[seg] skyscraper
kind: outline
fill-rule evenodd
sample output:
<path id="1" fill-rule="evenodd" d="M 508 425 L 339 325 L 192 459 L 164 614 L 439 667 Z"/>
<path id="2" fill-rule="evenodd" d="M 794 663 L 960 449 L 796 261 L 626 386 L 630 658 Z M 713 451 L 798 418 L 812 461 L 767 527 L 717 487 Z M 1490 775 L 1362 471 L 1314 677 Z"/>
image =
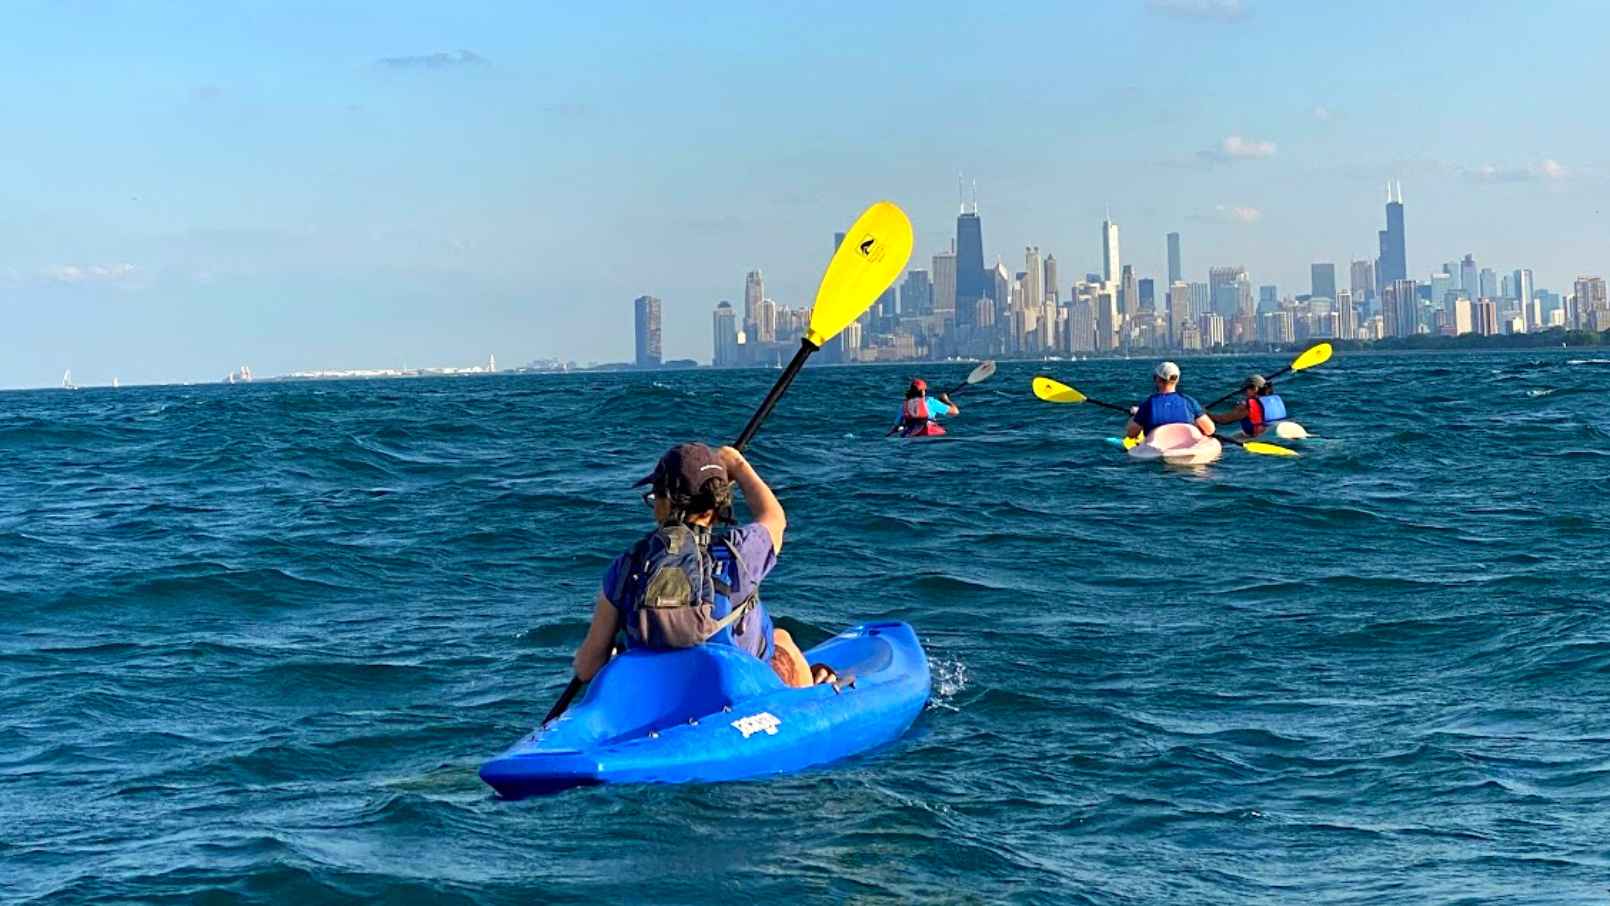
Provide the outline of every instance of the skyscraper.
<path id="1" fill-rule="evenodd" d="M 957 317 L 957 257 L 953 248 L 932 256 L 933 303 L 933 313 L 943 321 L 955 322 Z"/>
<path id="2" fill-rule="evenodd" d="M 1025 266 L 1023 280 L 1023 305 L 1028 308 L 1038 309 L 1044 298 L 1043 280 L 1044 276 L 1043 263 L 1038 246 L 1027 246 L 1025 250 Z"/>
<path id="3" fill-rule="evenodd" d="M 1311 264 L 1311 298 L 1321 298 L 1334 300 L 1336 296 L 1336 276 L 1334 263 L 1324 262 L 1320 262 Z"/>
<path id="4" fill-rule="evenodd" d="M 1500 288 L 1496 273 L 1490 268 L 1483 268 L 1479 271 L 1478 280 L 1478 298 L 1486 298 L 1495 299 L 1499 298 Z"/>
<path id="5" fill-rule="evenodd" d="M 1189 285 L 1181 281 L 1175 281 L 1170 285 L 1167 297 L 1167 320 L 1169 327 L 1169 345 L 1174 348 L 1182 348 L 1184 328 L 1192 322 L 1191 292 Z"/>
<path id="6" fill-rule="evenodd" d="M 1044 290 L 1045 296 L 1056 302 L 1060 303 L 1060 294 L 1058 282 L 1057 262 L 1054 255 L 1047 255 L 1043 264 L 1044 278 Z"/>
<path id="7" fill-rule="evenodd" d="M 745 284 L 743 318 L 744 331 L 748 335 L 749 341 L 753 342 L 755 337 L 759 305 L 764 296 L 763 274 L 758 268 L 746 274 Z"/>
<path id="8" fill-rule="evenodd" d="M 1352 261 L 1350 268 L 1350 291 L 1355 305 L 1360 305 L 1368 298 L 1374 296 L 1376 283 L 1375 279 L 1373 262 L 1361 259 Z"/>
<path id="9" fill-rule="evenodd" d="M 1383 304 L 1384 330 L 1387 337 L 1412 337 L 1418 333 L 1420 304 L 1418 296 L 1418 288 L 1414 280 L 1396 280 L 1386 286 L 1383 292 Z"/>
<path id="10" fill-rule="evenodd" d="M 1139 311 L 1137 282 L 1131 265 L 1123 265 L 1121 268 L 1120 293 L 1118 304 L 1120 314 L 1127 319 Z"/>
<path id="11" fill-rule="evenodd" d="M 1512 285 L 1515 291 L 1515 298 L 1520 302 L 1523 309 L 1531 302 L 1534 294 L 1533 273 L 1530 269 L 1521 268 L 1514 271 L 1512 277 Z"/>
<path id="12" fill-rule="evenodd" d="M 656 297 L 645 295 L 634 300 L 636 365 L 640 368 L 651 368 L 660 367 L 662 360 L 661 331 L 661 300 Z"/>
<path id="13" fill-rule="evenodd" d="M 1480 297 L 1476 263 L 1473 254 L 1466 254 L 1460 264 L 1460 287 L 1468 299 L 1475 299 Z"/>
<path id="14" fill-rule="evenodd" d="M 1380 254 L 1377 279 L 1383 288 L 1392 282 L 1407 279 L 1404 209 L 1401 193 L 1401 184 L 1389 183 L 1387 190 L 1386 217 L 1387 228 L 1380 233 Z M 1394 199 L 1394 187 L 1397 193 Z"/>
<path id="15" fill-rule="evenodd" d="M 1278 287 L 1274 285 L 1261 285 L 1258 290 L 1258 298 L 1257 309 L 1259 313 L 1279 310 L 1279 302 Z"/>
<path id="16" fill-rule="evenodd" d="M 1180 247 L 1180 235 L 1177 231 L 1166 234 L 1168 279 L 1171 289 L 1173 284 L 1182 280 L 1181 252 Z"/>
<path id="17" fill-rule="evenodd" d="M 1209 269 L 1210 304 L 1212 312 L 1228 320 L 1238 314 L 1238 304 L 1237 283 L 1239 279 L 1246 276 L 1244 268 L 1237 266 L 1222 266 Z"/>
<path id="18" fill-rule="evenodd" d="M 974 202 L 970 211 L 965 203 L 957 220 L 956 261 L 957 323 L 973 324 L 976 300 L 983 297 L 995 298 L 993 277 L 987 273 L 984 265 L 980 218 Z"/>
<path id="19" fill-rule="evenodd" d="M 1138 290 L 1139 310 L 1145 312 L 1156 311 L 1155 284 L 1153 278 L 1144 278 L 1138 281 Z"/>
<path id="20" fill-rule="evenodd" d="M 1095 295 L 1096 347 L 1097 351 L 1109 351 L 1117 349 L 1119 345 L 1119 331 L 1121 319 L 1117 306 L 1116 295 L 1109 282 L 1103 281 Z"/>
<path id="21" fill-rule="evenodd" d="M 1347 290 L 1339 290 L 1336 299 L 1336 310 L 1338 317 L 1338 337 L 1347 340 L 1357 339 L 1358 324 L 1357 313 L 1352 292 Z"/>
<path id="22" fill-rule="evenodd" d="M 1195 282 L 1188 283 L 1190 293 L 1191 305 L 1190 310 L 1193 320 L 1198 319 L 1211 311 L 1211 289 L 1209 283 Z"/>
<path id="23" fill-rule="evenodd" d="M 724 300 L 718 303 L 713 314 L 713 353 L 712 364 L 717 367 L 725 367 L 737 364 L 738 352 L 738 331 L 736 313 L 730 303 Z"/>
<path id="24" fill-rule="evenodd" d="M 1104 282 L 1112 283 L 1118 281 L 1121 273 L 1120 266 L 1119 237 L 1117 224 L 1109 220 L 1104 220 L 1102 226 L 1102 245 L 1103 267 L 1102 278 Z"/>
<path id="25" fill-rule="evenodd" d="M 1573 304 L 1568 314 L 1567 325 L 1573 329 L 1594 329 L 1593 325 L 1607 316 L 1603 315 L 1595 316 L 1594 312 L 1601 312 L 1610 307 L 1610 300 L 1607 300 L 1606 282 L 1604 278 L 1595 276 L 1578 276 L 1573 285 Z"/>
<path id="26" fill-rule="evenodd" d="M 924 317 L 933 314 L 933 283 L 927 270 L 909 270 L 901 287 L 899 305 L 901 318 Z"/>

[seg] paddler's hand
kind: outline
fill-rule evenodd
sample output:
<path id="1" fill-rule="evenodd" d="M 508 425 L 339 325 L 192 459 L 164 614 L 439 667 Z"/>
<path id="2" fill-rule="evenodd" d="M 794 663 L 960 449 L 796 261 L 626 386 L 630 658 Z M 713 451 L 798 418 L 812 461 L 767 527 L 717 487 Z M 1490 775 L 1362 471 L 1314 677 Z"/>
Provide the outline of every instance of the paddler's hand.
<path id="1" fill-rule="evenodd" d="M 723 446 L 717 452 L 720 463 L 727 471 L 729 478 L 734 478 L 749 465 L 746 459 L 740 451 L 730 446 Z"/>
<path id="2" fill-rule="evenodd" d="M 1132 417 L 1138 415 L 1138 406 L 1133 406 L 1128 409 L 1129 413 Z"/>
<path id="3" fill-rule="evenodd" d="M 951 401 L 947 393 L 943 392 L 939 394 L 938 399 L 943 403 L 947 405 L 952 405 Z"/>

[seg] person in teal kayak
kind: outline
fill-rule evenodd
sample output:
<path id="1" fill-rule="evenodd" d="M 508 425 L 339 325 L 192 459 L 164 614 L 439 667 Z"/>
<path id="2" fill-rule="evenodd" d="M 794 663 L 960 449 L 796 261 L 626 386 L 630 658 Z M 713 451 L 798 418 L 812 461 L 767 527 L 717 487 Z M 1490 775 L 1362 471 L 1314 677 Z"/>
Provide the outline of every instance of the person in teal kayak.
<path id="1" fill-rule="evenodd" d="M 941 417 L 959 415 L 959 410 L 946 393 L 940 393 L 937 398 L 928 396 L 926 382 L 918 377 L 909 384 L 901 409 L 899 421 L 891 433 L 897 431 L 904 437 L 945 434 L 937 420 Z"/>
<path id="2" fill-rule="evenodd" d="M 730 645 L 768 662 L 787 685 L 801 687 L 834 679 L 831 670 L 820 665 L 813 670 L 788 632 L 776 627 L 759 598 L 759 586 L 776 564 L 786 525 L 785 509 L 738 449 L 691 443 L 671 448 L 636 486 L 650 485 L 643 499 L 652 507 L 656 529 L 611 563 L 597 595 L 588 634 L 574 656 L 575 677 L 588 682 L 608 661 L 618 633 L 624 633 L 627 646 L 671 651 L 706 644 Z M 741 489 L 754 521 L 732 527 L 733 484 Z"/>
<path id="3" fill-rule="evenodd" d="M 1212 414 L 1212 419 L 1219 424 L 1233 424 L 1239 422 L 1243 434 L 1249 437 L 1255 437 L 1263 433 L 1270 425 L 1290 418 L 1284 400 L 1275 390 L 1274 385 L 1258 373 L 1249 376 L 1243 386 L 1245 398 L 1228 412 Z"/>
<path id="4" fill-rule="evenodd" d="M 1143 437 L 1159 426 L 1174 423 L 1194 425 L 1204 436 L 1215 433 L 1215 424 L 1195 399 L 1177 391 L 1181 373 L 1179 367 L 1171 361 L 1163 361 L 1155 368 L 1153 376 L 1155 392 L 1139 405 L 1130 409 L 1131 417 L 1125 433 L 1130 437 Z"/>

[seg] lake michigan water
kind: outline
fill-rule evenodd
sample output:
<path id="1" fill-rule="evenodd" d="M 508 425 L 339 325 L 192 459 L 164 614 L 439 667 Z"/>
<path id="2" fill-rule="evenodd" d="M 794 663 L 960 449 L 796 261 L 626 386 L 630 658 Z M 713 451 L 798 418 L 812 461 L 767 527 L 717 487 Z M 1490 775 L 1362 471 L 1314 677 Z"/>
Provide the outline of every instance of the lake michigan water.
<path id="1" fill-rule="evenodd" d="M 767 588 L 769 607 L 806 643 L 867 618 L 901 618 L 916 625 L 935 665 L 934 700 L 900 745 L 801 775 L 725 785 L 597 788 L 516 803 L 498 801 L 476 776 L 477 765 L 531 728 L 563 685 L 603 567 L 648 524 L 632 482 L 674 441 L 731 439 L 775 377 L 770 371 L 597 374 L 0 393 L 0 902 L 539 902 L 1580 903 L 1610 899 L 1610 411 L 1610 363 L 1578 349 L 1529 352 L 1344 356 L 1282 384 L 1295 415 L 1316 435 L 1294 461 L 1231 452 L 1196 471 L 1133 463 L 1101 440 L 1121 427 L 1108 412 L 1036 402 L 1028 378 L 1041 369 L 1098 397 L 1130 402 L 1148 388 L 1149 360 L 1008 365 L 969 396 L 949 438 L 924 443 L 882 439 L 908 375 L 957 382 L 968 365 L 807 369 L 750 452 L 790 512 L 790 542 Z M 1207 401 L 1282 358 L 1186 359 L 1184 389 Z"/>

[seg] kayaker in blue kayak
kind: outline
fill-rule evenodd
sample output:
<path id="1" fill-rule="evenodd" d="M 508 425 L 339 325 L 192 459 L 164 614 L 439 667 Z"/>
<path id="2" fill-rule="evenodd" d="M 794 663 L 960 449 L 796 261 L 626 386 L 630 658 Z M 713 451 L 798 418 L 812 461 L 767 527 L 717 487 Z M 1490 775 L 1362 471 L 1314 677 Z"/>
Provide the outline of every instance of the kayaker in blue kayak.
<path id="1" fill-rule="evenodd" d="M 927 396 L 927 384 L 923 379 L 913 379 L 906 392 L 899 419 L 894 431 L 898 431 L 902 437 L 943 435 L 946 430 L 936 421 L 941 417 L 959 415 L 959 409 L 950 399 L 947 393 L 940 393 L 937 398 Z"/>
<path id="2" fill-rule="evenodd" d="M 1125 433 L 1130 437 L 1143 437 L 1159 426 L 1169 424 L 1192 424 L 1205 436 L 1215 434 L 1214 420 L 1208 417 L 1198 402 L 1189 396 L 1178 392 L 1178 384 L 1181 374 L 1179 367 L 1171 361 L 1163 361 L 1155 368 L 1153 377 L 1155 392 L 1139 405 L 1130 409 L 1131 417 Z"/>
<path id="3" fill-rule="evenodd" d="M 1219 424 L 1233 424 L 1239 422 L 1242 432 L 1248 437 L 1260 436 L 1271 424 L 1290 418 L 1282 397 L 1275 390 L 1274 385 L 1258 373 L 1249 376 L 1243 386 L 1245 398 L 1228 412 L 1212 414 L 1212 419 Z"/>
<path id="4" fill-rule="evenodd" d="M 671 448 L 636 486 L 650 485 L 643 498 L 652 508 L 657 528 L 610 564 L 598 594 L 588 633 L 573 659 L 575 676 L 588 682 L 608 660 L 618 632 L 624 634 L 629 648 L 678 649 L 704 644 L 732 645 L 768 662 L 789 686 L 802 686 L 833 679 L 829 668 L 811 668 L 789 633 L 776 627 L 759 599 L 759 585 L 774 567 L 783 541 L 786 515 L 776 496 L 739 451 L 729 446 L 714 450 L 704 444 L 690 443 Z M 754 521 L 730 529 L 733 484 L 742 490 Z"/>

